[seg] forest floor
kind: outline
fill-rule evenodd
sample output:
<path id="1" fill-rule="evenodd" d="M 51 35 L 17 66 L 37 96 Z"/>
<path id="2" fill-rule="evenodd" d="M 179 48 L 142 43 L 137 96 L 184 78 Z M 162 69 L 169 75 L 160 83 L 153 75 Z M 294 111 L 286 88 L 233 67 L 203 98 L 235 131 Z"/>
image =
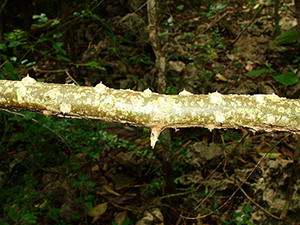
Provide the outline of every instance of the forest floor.
<path id="1" fill-rule="evenodd" d="M 0 157 L 0 179 L 3 192 L 0 196 L 0 224 L 122 224 L 260 224 L 266 225 L 283 224 L 300 224 L 300 188 L 294 154 L 300 140 L 297 135 L 286 132 L 261 132 L 255 133 L 245 130 L 210 130 L 199 128 L 182 129 L 176 132 L 172 130 L 163 134 L 153 151 L 150 146 L 150 130 L 123 125 L 61 119 L 23 113 L 23 115 L 5 113 L 2 118 L 7 124 L 7 129 L 2 135 Z M 188 1 L 181 5 L 176 1 L 170 1 L 160 5 L 159 27 L 161 42 L 161 52 L 167 60 L 166 72 L 167 94 L 177 94 L 184 89 L 196 94 L 205 94 L 216 91 L 225 94 L 275 94 L 281 97 L 300 98 L 300 83 L 284 77 L 279 81 L 274 76 L 292 73 L 298 75 L 300 56 L 298 43 L 274 45 L 275 39 L 280 33 L 275 31 L 274 12 L 275 4 L 269 1 L 263 5 L 246 1 L 233 1 L 229 4 L 220 2 L 213 5 L 193 5 Z M 116 7 L 106 14 L 113 14 L 101 25 L 91 18 L 84 19 L 75 26 L 78 57 L 83 65 L 94 61 L 106 70 L 93 67 L 83 67 L 79 69 L 85 85 L 95 85 L 101 81 L 107 86 L 115 88 L 128 88 L 139 91 L 158 86 L 155 75 L 155 55 L 152 49 L 147 28 L 147 13 L 146 5 L 122 16 L 122 7 Z M 297 25 L 292 1 L 279 2 L 279 23 L 281 31 L 293 30 Z M 52 73 L 45 73 L 56 68 L 50 59 L 37 63 L 37 67 L 44 71 L 36 73 L 36 77 L 50 83 L 55 79 Z M 70 72 L 75 71 L 75 67 L 71 67 Z M 33 124 L 32 118 L 39 122 Z"/>

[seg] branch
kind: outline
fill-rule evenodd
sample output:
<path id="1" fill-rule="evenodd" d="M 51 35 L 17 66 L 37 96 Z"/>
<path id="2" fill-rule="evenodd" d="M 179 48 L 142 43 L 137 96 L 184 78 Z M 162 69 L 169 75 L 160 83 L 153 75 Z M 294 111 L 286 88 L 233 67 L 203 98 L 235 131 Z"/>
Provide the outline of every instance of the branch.
<path id="1" fill-rule="evenodd" d="M 52 115 L 84 119 L 103 120 L 111 122 L 127 123 L 136 126 L 142 126 L 151 128 L 151 146 L 154 148 L 156 142 L 162 130 L 167 128 L 204 127 L 212 130 L 218 128 L 222 129 L 233 128 L 248 128 L 254 131 L 263 130 L 270 131 L 279 130 L 284 131 L 299 132 L 300 128 L 300 101 L 291 99 L 281 98 L 276 95 L 223 95 L 217 92 L 211 93 L 207 95 L 195 95 L 184 90 L 177 95 L 162 95 L 155 93 L 148 89 L 142 92 L 138 92 L 130 90 L 119 90 L 108 88 L 101 83 L 93 87 L 88 87 L 37 82 L 28 76 L 19 81 L 0 80 L 0 108 L 4 108 L 18 110 L 27 110 L 41 112 L 47 116 Z"/>

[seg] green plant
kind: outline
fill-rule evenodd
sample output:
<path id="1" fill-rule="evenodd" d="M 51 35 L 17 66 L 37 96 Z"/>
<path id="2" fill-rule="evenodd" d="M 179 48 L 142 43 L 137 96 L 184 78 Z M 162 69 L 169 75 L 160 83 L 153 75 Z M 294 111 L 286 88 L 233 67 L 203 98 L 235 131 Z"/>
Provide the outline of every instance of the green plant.
<path id="1" fill-rule="evenodd" d="M 298 40 L 299 35 L 299 31 L 297 30 L 290 30 L 288 31 L 282 32 L 280 35 L 276 36 L 275 41 L 273 45 L 276 46 L 274 45 L 279 45 L 293 43 L 297 40 Z"/>
<path id="2" fill-rule="evenodd" d="M 57 224 L 65 224 L 64 221 L 60 220 L 58 216 L 60 214 L 64 212 L 63 210 L 56 208 L 51 208 L 49 212 L 49 215 L 51 219 L 57 222 Z"/>
<path id="3" fill-rule="evenodd" d="M 299 82 L 297 81 L 299 80 L 297 76 L 293 71 L 290 71 L 279 75 L 273 76 L 274 79 L 279 82 L 285 85 L 293 85 Z M 276 71 L 269 69 L 259 69 L 261 70 L 250 71 L 246 73 L 246 76 L 253 77 L 258 76 L 264 73 L 275 73 Z"/>
<path id="4" fill-rule="evenodd" d="M 10 222 L 16 223 L 35 224 L 37 221 L 38 217 L 41 213 L 41 209 L 32 205 L 35 201 L 39 199 L 39 194 L 34 188 L 37 182 L 36 178 L 32 177 L 26 173 L 24 176 L 26 180 L 25 189 L 22 185 L 12 186 L 8 185 L 10 184 L 5 184 L 1 185 L 0 201 L 4 207 L 5 217 L 5 221 Z"/>
<path id="5" fill-rule="evenodd" d="M 126 218 L 123 222 L 122 225 L 129 225 L 130 223 L 130 218 Z M 117 225 L 117 223 L 113 222 L 112 221 L 112 225 Z"/>
<path id="6" fill-rule="evenodd" d="M 208 18 L 212 16 L 214 14 L 220 10 L 225 9 L 223 8 L 227 7 L 228 4 L 226 3 L 222 3 L 215 6 L 213 5 L 210 5 L 209 10 L 209 12 L 207 13 L 200 13 L 200 15 L 204 15 Z"/>
<path id="7" fill-rule="evenodd" d="M 158 181 L 153 181 L 150 183 L 146 185 L 147 186 L 143 188 L 142 191 L 144 194 L 150 197 L 154 195 L 157 190 L 161 190 L 161 189 L 163 186 L 165 182 L 164 180 L 156 180 Z"/>
<path id="8" fill-rule="evenodd" d="M 250 216 L 249 213 L 251 209 L 251 206 L 249 205 L 247 205 L 244 210 L 245 211 L 235 213 L 232 220 L 228 222 L 229 221 L 222 221 L 226 224 L 231 224 L 235 223 L 237 225 L 241 225 L 246 224 L 253 225 L 253 223 L 249 220 Z"/>
<path id="9" fill-rule="evenodd" d="M 75 154 L 80 153 L 87 158 L 92 158 L 96 159 L 104 145 L 116 148 L 124 147 L 133 150 L 135 149 L 129 142 L 122 139 L 115 135 L 110 135 L 102 130 L 104 123 L 67 119 L 59 119 L 51 116 L 47 117 L 31 112 L 18 112 L 0 111 L 0 124 L 4 129 L 0 129 L 0 153 L 3 154 L 12 150 L 16 152 L 14 157 L 18 160 L 14 167 L 11 167 L 11 173 L 1 178 L 1 184 L 0 203 L 3 207 L 4 217 L 10 224 L 19 223 L 38 223 L 39 218 L 49 206 L 52 198 L 44 199 L 37 190 L 39 190 L 39 183 L 35 175 L 35 171 L 44 170 L 51 170 L 58 165 L 64 165 L 69 169 L 68 173 L 64 168 L 58 169 L 62 176 L 68 176 L 68 174 L 79 174 L 75 181 L 75 186 L 80 189 L 80 195 L 77 199 L 78 202 L 82 202 L 88 209 L 91 209 L 96 200 L 94 195 L 83 195 L 83 190 L 90 189 L 95 189 L 95 181 L 88 181 L 87 176 L 79 172 L 79 168 Z M 58 217 L 61 209 L 52 209 L 47 215 L 59 224 L 64 224 Z M 24 176 L 24 183 L 16 185 L 16 181 L 23 179 Z M 65 152 L 69 153 L 71 157 L 67 158 Z M 19 157 L 18 152 L 24 152 Z M 4 163 L 0 168 L 4 170 Z M 81 219 L 73 215 L 73 218 Z"/>

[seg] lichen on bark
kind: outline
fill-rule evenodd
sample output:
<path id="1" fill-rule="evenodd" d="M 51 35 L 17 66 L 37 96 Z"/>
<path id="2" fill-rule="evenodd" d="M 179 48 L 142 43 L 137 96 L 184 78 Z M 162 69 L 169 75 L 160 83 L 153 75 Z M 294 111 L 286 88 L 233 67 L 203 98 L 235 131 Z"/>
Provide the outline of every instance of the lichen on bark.
<path id="1" fill-rule="evenodd" d="M 276 130 L 299 132 L 300 128 L 300 100 L 281 98 L 276 95 L 223 95 L 217 92 L 211 93 L 207 95 L 195 95 L 184 90 L 177 95 L 165 95 L 154 93 L 148 88 L 143 92 L 138 92 L 130 90 L 118 90 L 106 87 L 102 82 L 95 87 L 86 87 L 71 85 L 67 85 L 35 82 L 32 78 L 27 77 L 20 81 L 16 81 L 0 80 L 0 108 L 5 108 L 19 110 L 29 110 L 43 113 L 46 115 L 54 115 L 77 118 L 103 120 L 129 124 L 136 126 L 143 126 L 152 129 L 154 136 L 151 137 L 153 148 L 161 131 L 167 128 L 205 127 L 211 130 L 217 128 L 248 128 L 254 131 L 261 130 L 271 131 Z"/>

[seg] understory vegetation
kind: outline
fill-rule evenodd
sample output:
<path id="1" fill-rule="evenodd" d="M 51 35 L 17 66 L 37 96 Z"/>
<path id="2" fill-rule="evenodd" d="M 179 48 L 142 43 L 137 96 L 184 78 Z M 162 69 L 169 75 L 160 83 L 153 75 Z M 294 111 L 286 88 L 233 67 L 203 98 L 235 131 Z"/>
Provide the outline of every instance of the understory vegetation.
<path id="1" fill-rule="evenodd" d="M 149 129 L 99 121 L 89 121 L 43 115 L 32 112 L 0 109 L 0 224 L 110 224 L 114 225 L 147 224 L 298 224 L 300 205 L 300 184 L 297 178 L 300 138 L 288 132 L 254 133 L 247 130 L 210 130 L 198 128 L 164 131 L 154 150 L 150 145 L 150 133 Z M 23 1 L 0 1 L 0 79 L 19 80 L 28 74 L 40 82 L 50 82 L 92 86 L 102 82 L 108 87 L 142 91 L 149 87 L 156 92 L 160 86 L 157 77 L 156 59 L 158 51 L 164 56 L 166 64 L 165 73 L 166 87 L 163 94 L 178 94 L 182 89 L 197 94 L 205 94 L 216 91 L 225 94 L 275 94 L 279 96 L 296 99 L 300 98 L 299 70 L 300 58 L 297 22 L 294 1 L 220 1 L 214 0 L 200 1 L 192 0 L 157 1 L 159 50 L 154 50 L 153 44 L 149 39 L 147 1 L 128 0 L 108 1 L 103 0 L 73 1 L 33 1 L 27 0 L 23 9 Z"/>

